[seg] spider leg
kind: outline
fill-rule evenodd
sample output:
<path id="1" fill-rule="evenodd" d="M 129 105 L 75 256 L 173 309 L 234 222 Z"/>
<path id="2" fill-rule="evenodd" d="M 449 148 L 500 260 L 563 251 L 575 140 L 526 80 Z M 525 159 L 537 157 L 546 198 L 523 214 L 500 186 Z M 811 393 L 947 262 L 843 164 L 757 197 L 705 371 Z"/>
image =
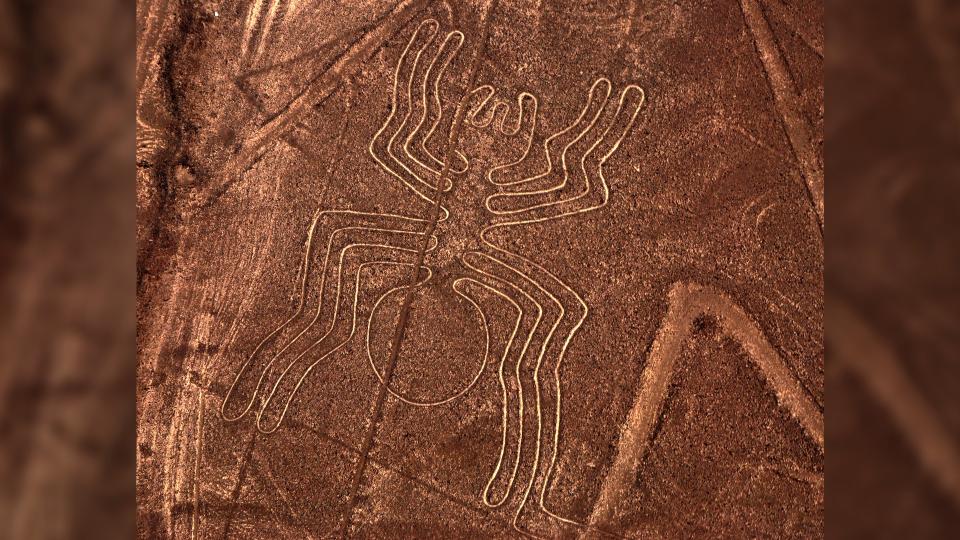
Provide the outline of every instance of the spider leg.
<path id="1" fill-rule="evenodd" d="M 367 150 L 375 161 L 387 172 L 399 180 L 425 202 L 433 204 L 437 192 L 450 190 L 454 182 L 448 178 L 443 186 L 438 185 L 441 175 L 434 169 L 417 160 L 406 148 L 406 140 L 412 138 L 418 130 L 419 126 L 411 128 L 410 121 L 419 100 L 414 99 L 413 88 L 422 89 L 433 70 L 429 68 L 425 71 L 420 69 L 423 55 L 436 36 L 439 25 L 436 20 L 429 19 L 420 24 L 400 56 L 395 72 L 390 112 L 383 124 L 371 140 Z M 438 58 L 456 53 L 456 33 L 450 33 L 455 37 L 445 40 L 437 54 Z M 466 168 L 450 172 L 464 172 Z M 449 214 L 444 208 L 444 218 Z M 424 80 L 423 84 L 419 83 L 421 76 Z M 408 135 L 403 134 L 412 129 Z"/>
<path id="2" fill-rule="evenodd" d="M 536 501 L 539 494 L 545 493 L 545 487 L 537 493 L 534 489 L 539 480 L 546 486 L 556 460 L 559 418 L 559 379 L 560 361 L 567 344 L 586 315 L 586 307 L 575 293 L 540 267 L 521 257 L 488 245 L 484 251 L 471 253 L 464 257 L 464 262 L 474 269 L 495 277 L 538 306 L 538 323 L 531 331 L 526 345 L 516 365 L 515 374 L 522 390 L 525 379 L 532 390 L 533 404 L 532 409 L 520 408 L 521 423 L 529 417 L 535 418 L 536 428 L 532 432 L 522 433 L 520 446 L 530 453 L 532 444 L 532 461 L 529 466 L 529 476 L 513 521 L 515 529 L 526 534 L 531 534 L 520 526 L 521 515 L 532 495 Z M 549 516 L 570 523 L 576 523 L 547 510 Z M 552 397 L 556 407 L 552 408 L 544 405 L 544 399 Z M 552 345 L 560 339 L 560 348 Z M 539 508 L 546 510 L 542 503 Z"/>
<path id="3" fill-rule="evenodd" d="M 516 314 L 516 319 L 498 364 L 497 376 L 501 392 L 502 412 L 501 435 L 501 446 L 492 472 L 481 493 L 483 503 L 490 508 L 500 507 L 510 498 L 519 473 L 524 429 L 524 387 L 520 375 L 520 363 L 530 347 L 543 316 L 543 310 L 536 300 L 509 282 L 498 277 L 499 268 L 490 268 L 491 264 L 483 259 L 482 254 L 468 253 L 461 258 L 461 263 L 468 271 L 468 278 L 462 278 L 477 284 L 503 299 L 512 306 Z M 516 408 L 516 442 L 513 446 L 508 443 L 510 430 L 511 408 Z M 515 366 L 513 388 L 508 389 L 507 370 L 510 365 Z"/>
<path id="4" fill-rule="evenodd" d="M 283 369 L 277 376 L 265 398 L 257 414 L 257 427 L 261 432 L 270 433 L 278 428 L 297 393 L 310 373 L 327 358 L 347 344 L 356 335 L 358 300 L 364 285 L 364 270 L 372 265 L 416 266 L 418 245 L 414 242 L 398 237 L 392 239 L 377 232 L 364 231 L 366 237 L 361 241 L 356 241 L 340 249 L 336 265 L 331 265 L 330 274 L 331 281 L 336 281 L 335 294 L 329 326 L 319 332 L 314 332 L 310 339 L 303 340 L 299 351 L 289 350 L 285 356 Z"/>
<path id="5" fill-rule="evenodd" d="M 611 85 L 608 79 L 598 79 L 590 89 L 587 102 L 579 117 L 569 126 L 545 140 L 544 145 L 548 170 L 536 176 L 511 182 L 501 182 L 502 192 L 489 196 L 485 203 L 488 211 L 496 215 L 500 224 L 518 224 L 544 221 L 585 212 L 604 206 L 609 198 L 609 187 L 603 172 L 603 166 L 618 148 L 635 122 L 645 98 L 643 90 L 635 85 L 628 86 L 621 93 L 619 99 L 609 99 Z"/>
<path id="6" fill-rule="evenodd" d="M 329 315 L 332 305 L 324 298 L 330 298 L 336 283 L 328 277 L 334 272 L 339 251 L 360 234 L 376 234 L 399 239 L 409 245 L 421 242 L 424 220 L 395 215 L 338 210 L 317 212 L 309 228 L 298 278 L 298 305 L 290 316 L 262 338 L 254 349 L 246 357 L 225 395 L 221 407 L 221 416 L 228 421 L 239 420 L 251 410 L 268 373 L 275 361 Z M 314 305 L 316 310 L 307 308 Z"/>
<path id="7" fill-rule="evenodd" d="M 415 75 L 411 79 L 411 84 L 416 80 L 423 80 L 418 90 L 420 114 L 419 120 L 406 137 L 402 137 L 403 130 L 399 133 L 403 139 L 402 153 L 420 167 L 433 175 L 439 175 L 444 166 L 443 161 L 426 146 L 444 119 L 444 107 L 441 99 L 440 82 L 452 59 L 459 51 L 465 39 L 461 31 L 452 31 L 447 33 L 439 49 L 427 68 L 422 78 Z M 468 166 L 467 158 L 458 151 L 454 154 L 463 164 L 452 171 L 456 174 L 464 173 Z M 429 128 L 425 134 L 422 133 L 424 126 L 429 120 Z M 411 107 L 415 104 L 411 99 Z M 408 93 L 412 94 L 412 87 Z"/>

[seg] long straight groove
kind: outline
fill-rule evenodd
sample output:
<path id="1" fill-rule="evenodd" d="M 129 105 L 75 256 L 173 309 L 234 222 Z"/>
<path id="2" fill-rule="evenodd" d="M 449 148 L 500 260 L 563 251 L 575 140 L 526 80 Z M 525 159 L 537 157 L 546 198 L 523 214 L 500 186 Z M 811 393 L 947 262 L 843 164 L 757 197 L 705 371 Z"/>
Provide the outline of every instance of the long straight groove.
<path id="1" fill-rule="evenodd" d="M 360 451 L 359 459 L 351 483 L 349 498 L 342 522 L 341 536 L 346 538 L 349 532 L 351 516 L 356 505 L 360 486 L 382 415 L 385 400 L 397 362 L 402 341 L 404 337 L 412 301 L 420 275 L 420 269 L 423 264 L 430 238 L 436 229 L 441 212 L 444 193 L 441 188 L 447 180 L 464 117 L 465 105 L 475 81 L 477 72 L 484 54 L 492 14 L 496 7 L 498 0 L 491 0 L 481 18 L 481 34 L 468 70 L 466 89 L 459 100 L 448 139 L 443 167 L 436 185 L 432 216 L 423 234 L 423 242 L 419 249 L 409 287 L 402 303 L 397 324 L 392 341 L 391 351 L 381 384 L 374 404 L 367 433 Z"/>
<path id="2" fill-rule="evenodd" d="M 702 313 L 716 317 L 725 333 L 738 342 L 776 397 L 778 404 L 798 422 L 812 442 L 822 451 L 824 444 L 823 412 L 798 378 L 791 372 L 789 365 L 771 344 L 753 319 L 731 298 L 714 288 L 693 283 L 677 283 L 670 290 L 667 312 L 652 344 L 644 366 L 637 395 L 625 422 L 614 460 L 602 483 L 601 489 L 589 520 L 590 527 L 599 528 L 609 525 L 619 499 L 630 489 L 644 454 L 653 443 L 651 436 L 662 414 L 665 401 L 684 345 L 689 337 L 694 320 Z M 584 537 L 593 532 L 588 530 Z"/>
<path id="3" fill-rule="evenodd" d="M 803 115 L 799 97 L 787 65 L 764 12 L 757 0 L 739 0 L 746 24 L 752 36 L 773 94 L 776 106 L 780 115 L 792 149 L 805 181 L 805 186 L 822 232 L 824 225 L 824 180 L 823 169 L 819 161 L 809 128 Z"/>
<path id="4" fill-rule="evenodd" d="M 322 102 L 335 92 L 346 80 L 353 76 L 362 64 L 381 48 L 386 41 L 400 29 L 424 7 L 427 0 L 402 0 L 391 10 L 379 19 L 361 28 L 361 33 L 349 47 L 332 61 L 330 67 L 315 77 L 300 94 L 253 133 L 224 167 L 223 177 L 207 193 L 200 208 L 207 208 L 223 196 L 263 154 L 264 150 L 284 134 L 318 103 Z"/>

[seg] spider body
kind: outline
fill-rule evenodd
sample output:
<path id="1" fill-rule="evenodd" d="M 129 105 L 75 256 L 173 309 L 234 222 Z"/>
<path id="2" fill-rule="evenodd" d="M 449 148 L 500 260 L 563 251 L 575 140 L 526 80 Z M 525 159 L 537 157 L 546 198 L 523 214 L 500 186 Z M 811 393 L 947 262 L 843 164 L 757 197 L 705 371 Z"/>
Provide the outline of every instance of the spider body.
<path id="1" fill-rule="evenodd" d="M 520 518 L 534 500 L 541 515 L 560 523 L 583 525 L 548 510 L 546 499 L 557 460 L 562 407 L 561 366 L 568 347 L 588 315 L 588 305 L 572 287 L 542 265 L 497 243 L 493 232 L 561 219 L 571 219 L 606 206 L 610 192 L 602 168 L 632 127 L 644 102 L 643 89 L 629 84 L 617 96 L 609 79 L 598 78 L 587 91 L 584 107 L 568 126 L 535 144 L 539 101 L 527 91 L 504 101 L 490 84 L 473 89 L 462 99 L 462 140 L 435 141 L 447 107 L 440 96 L 440 79 L 466 38 L 459 30 L 445 34 L 436 48 L 430 46 L 439 35 L 439 23 L 431 19 L 418 25 L 396 66 L 389 113 L 369 144 L 368 153 L 381 169 L 436 212 L 413 215 L 341 209 L 318 209 L 310 228 L 300 274 L 300 302 L 294 313 L 261 341 L 240 369 L 220 408 L 225 420 L 238 420 L 255 409 L 258 429 L 267 434 L 277 429 L 307 376 L 355 338 L 366 338 L 366 357 L 374 374 L 394 397 L 415 408 L 442 406 L 463 396 L 475 386 L 489 364 L 495 366 L 502 404 L 501 445 L 480 498 L 488 506 L 515 505 L 514 525 L 521 533 Z M 395 322 L 397 297 L 411 293 L 412 302 L 460 312 L 459 320 L 472 320 L 486 340 L 479 370 L 456 391 L 436 396 L 411 396 L 398 391 L 383 379 L 384 346 L 372 342 L 373 329 Z M 401 267 L 417 278 L 385 291 L 367 311 L 358 306 L 369 269 L 380 266 Z M 498 297 L 510 310 L 510 336 L 492 359 L 490 316 L 477 291 Z M 528 158 L 543 164 L 540 172 L 529 173 Z M 447 166 L 442 157 L 449 155 L 454 162 Z"/>

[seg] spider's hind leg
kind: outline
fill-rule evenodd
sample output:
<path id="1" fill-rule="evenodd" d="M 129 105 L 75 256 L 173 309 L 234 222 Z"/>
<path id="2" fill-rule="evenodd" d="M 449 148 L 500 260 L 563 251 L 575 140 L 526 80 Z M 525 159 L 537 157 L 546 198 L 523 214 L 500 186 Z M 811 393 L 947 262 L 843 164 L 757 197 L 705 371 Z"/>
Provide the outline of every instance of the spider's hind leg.
<path id="1" fill-rule="evenodd" d="M 325 365 L 328 358 L 345 346 L 358 334 L 362 324 L 358 321 L 359 299 L 366 288 L 365 271 L 372 266 L 394 266 L 409 267 L 411 273 L 416 264 L 418 249 L 422 238 L 420 234 L 405 236 L 366 229 L 357 232 L 362 233 L 363 239 L 356 239 L 339 250 L 336 264 L 331 264 L 328 281 L 333 282 L 329 323 L 313 329 L 308 339 L 301 340 L 301 346 L 296 350 L 290 349 L 278 369 L 283 368 L 265 388 L 269 388 L 269 393 L 263 402 L 257 416 L 257 426 L 263 432 L 269 433 L 277 429 L 301 387 L 309 375 Z M 429 275 L 429 269 L 425 273 L 421 267 L 421 275 Z M 430 250 L 435 246 L 435 241 L 431 241 Z M 405 273 L 404 282 L 409 274 Z"/>
<path id="2" fill-rule="evenodd" d="M 489 246 L 485 251 L 469 254 L 465 259 L 471 266 L 494 277 L 505 284 L 519 297 L 523 297 L 537 309 L 536 321 L 519 356 L 514 373 L 524 398 L 519 404 L 525 429 L 521 437 L 521 458 L 531 460 L 526 467 L 526 481 L 521 483 L 521 499 L 513 523 L 520 532 L 529 533 L 530 528 L 558 530 L 582 524 L 577 520 L 566 518 L 549 509 L 546 500 L 558 454 L 561 402 L 560 368 L 567 346 L 586 316 L 586 305 L 572 289 L 548 271 L 524 258 Z M 520 525 L 528 521 L 533 525 Z"/>
<path id="3" fill-rule="evenodd" d="M 422 219 L 386 214 L 378 214 L 343 210 L 317 211 L 309 228 L 296 283 L 298 299 L 298 305 L 289 316 L 258 341 L 257 346 L 246 355 L 221 403 L 221 414 L 226 421 L 238 420 L 254 409 L 258 401 L 262 402 L 270 376 L 278 359 L 300 343 L 310 338 L 310 333 L 318 330 L 330 316 L 334 304 L 331 300 L 336 282 L 328 277 L 335 273 L 338 254 L 343 248 L 362 236 L 364 230 L 374 231 L 383 238 L 389 237 L 414 247 L 423 241 L 422 230 L 424 223 Z"/>

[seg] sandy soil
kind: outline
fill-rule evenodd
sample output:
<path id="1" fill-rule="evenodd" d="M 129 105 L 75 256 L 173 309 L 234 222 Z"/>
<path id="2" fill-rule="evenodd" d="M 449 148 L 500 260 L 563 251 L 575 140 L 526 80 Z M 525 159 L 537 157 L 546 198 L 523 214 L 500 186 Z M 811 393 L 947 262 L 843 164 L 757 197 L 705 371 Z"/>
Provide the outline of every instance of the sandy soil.
<path id="1" fill-rule="evenodd" d="M 821 2 L 766 0 L 711 2 L 467 2 L 195 2 L 144 0 L 138 8 L 138 499 L 140 537 L 243 538 L 358 537 L 820 537 L 823 529 L 823 43 Z"/>

